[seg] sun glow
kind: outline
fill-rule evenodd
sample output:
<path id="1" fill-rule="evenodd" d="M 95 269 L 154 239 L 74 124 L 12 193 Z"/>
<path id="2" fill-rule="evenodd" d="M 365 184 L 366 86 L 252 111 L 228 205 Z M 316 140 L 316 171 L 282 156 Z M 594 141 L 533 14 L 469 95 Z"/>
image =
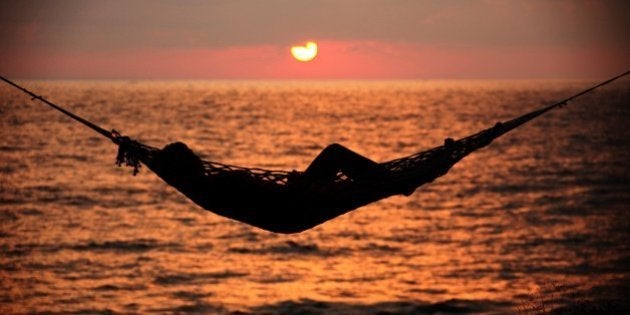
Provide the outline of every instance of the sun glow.
<path id="1" fill-rule="evenodd" d="M 317 43 L 310 41 L 303 46 L 291 46 L 291 52 L 292 56 L 297 60 L 303 62 L 307 62 L 313 60 L 317 56 L 318 50 Z"/>

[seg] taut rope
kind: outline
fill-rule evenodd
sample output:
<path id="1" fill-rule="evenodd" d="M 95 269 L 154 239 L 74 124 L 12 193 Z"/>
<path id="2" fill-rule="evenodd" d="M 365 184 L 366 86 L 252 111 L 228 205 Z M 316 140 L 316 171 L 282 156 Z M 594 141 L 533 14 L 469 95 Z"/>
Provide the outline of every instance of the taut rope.
<path id="1" fill-rule="evenodd" d="M 92 129 L 98 133 L 117 143 L 117 137 L 121 136 L 114 129 L 110 132 L 99 126 L 83 118 L 78 116 L 51 102 L 41 96 L 34 93 L 21 86 L 2 76 L 0 76 L 0 79 L 13 86 L 32 97 L 32 100 L 39 100 L 44 103 L 68 116 L 74 119 Z"/>

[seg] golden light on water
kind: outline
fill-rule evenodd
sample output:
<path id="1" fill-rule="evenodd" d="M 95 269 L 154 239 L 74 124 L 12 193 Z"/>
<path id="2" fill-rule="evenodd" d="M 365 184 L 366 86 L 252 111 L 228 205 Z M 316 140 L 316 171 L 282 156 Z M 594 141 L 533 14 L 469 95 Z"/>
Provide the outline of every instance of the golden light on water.
<path id="1" fill-rule="evenodd" d="M 406 197 L 391 197 L 353 211 L 301 234 L 278 236 L 200 209 L 145 168 L 135 178 L 128 169 L 118 169 L 111 163 L 117 152 L 111 142 L 95 138 L 90 130 L 0 84 L 0 128 L 3 136 L 0 145 L 0 276 L 0 314 L 45 313 L 215 313 L 287 314 L 319 309 L 335 314 L 400 313 L 429 308 L 438 312 L 455 307 L 492 314 L 518 314 L 523 302 L 545 290 L 544 283 L 559 283 L 567 287 L 543 296 L 559 300 L 616 298 L 625 284 L 627 185 L 626 141 L 630 131 L 619 127 L 629 118 L 627 84 L 612 85 L 562 111 L 556 111 L 496 141 L 459 162 L 446 175 Z M 386 161 L 441 144 L 446 136 L 463 137 L 532 108 L 531 99 L 562 99 L 582 86 L 581 82 L 545 81 L 265 81 L 158 81 L 139 81 L 132 84 L 122 81 L 24 81 L 25 86 L 105 126 L 124 129 L 126 133 L 159 147 L 173 141 L 184 141 L 205 159 L 237 165 L 285 170 L 304 169 L 327 143 L 339 142 L 377 161 Z"/>
<path id="2" fill-rule="evenodd" d="M 308 62 L 312 60 L 317 56 L 318 52 L 318 47 L 316 43 L 312 41 L 308 41 L 304 46 L 291 46 L 291 52 L 292 56 L 297 60 L 303 62 Z"/>

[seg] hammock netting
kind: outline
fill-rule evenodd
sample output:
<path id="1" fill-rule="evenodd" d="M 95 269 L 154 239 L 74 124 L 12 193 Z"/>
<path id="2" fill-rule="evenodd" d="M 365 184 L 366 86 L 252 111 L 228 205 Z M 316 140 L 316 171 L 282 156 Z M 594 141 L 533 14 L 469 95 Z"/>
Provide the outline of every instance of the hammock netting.
<path id="1" fill-rule="evenodd" d="M 136 174 L 141 162 L 165 181 L 203 208 L 227 217 L 267 230 L 280 233 L 293 233 L 303 231 L 362 206 L 395 195 L 410 195 L 417 187 L 432 181 L 448 172 L 450 168 L 467 155 L 490 144 L 494 139 L 557 106 L 554 105 L 499 124 L 459 140 L 446 139 L 443 145 L 405 157 L 381 163 L 389 175 L 386 180 L 357 182 L 351 177 L 339 171 L 335 180 L 306 187 L 295 188 L 293 182 L 298 180 L 303 172 L 295 171 L 282 171 L 243 167 L 210 161 L 203 161 L 203 178 L 184 178 L 174 170 L 176 165 L 165 165 L 158 157 L 161 150 L 117 134 L 114 141 L 119 145 L 117 164 L 133 166 Z M 221 187 L 212 184 L 216 178 L 237 178 L 232 188 L 228 180 L 228 185 Z"/>
<path id="2" fill-rule="evenodd" d="M 362 206 L 395 195 L 410 195 L 416 188 L 445 174 L 459 161 L 471 153 L 488 145 L 495 139 L 552 109 L 565 105 L 571 100 L 629 74 L 630 70 L 583 91 L 557 103 L 512 119 L 458 140 L 446 139 L 443 145 L 402 158 L 380 163 L 386 177 L 382 177 L 377 180 L 356 180 L 351 176 L 340 172 L 331 180 L 304 183 L 301 171 L 281 171 L 243 167 L 202 160 L 189 150 L 192 159 L 182 160 L 165 158 L 168 145 L 163 149 L 158 149 L 121 135 L 115 131 L 108 131 L 68 111 L 1 76 L 0 79 L 24 92 L 83 124 L 119 145 L 117 164 L 134 167 L 134 175 L 138 172 L 140 165 L 144 164 L 167 183 L 175 188 L 201 207 L 217 214 L 270 231 L 280 233 L 294 233 L 303 231 Z"/>

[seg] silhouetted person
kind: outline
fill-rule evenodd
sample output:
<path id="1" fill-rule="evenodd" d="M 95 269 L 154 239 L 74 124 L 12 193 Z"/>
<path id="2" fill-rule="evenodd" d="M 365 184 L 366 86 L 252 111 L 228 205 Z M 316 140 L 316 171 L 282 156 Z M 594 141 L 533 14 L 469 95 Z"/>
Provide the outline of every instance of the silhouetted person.
<path id="1" fill-rule="evenodd" d="M 364 183 L 377 180 L 384 180 L 387 176 L 387 171 L 379 164 L 339 144 L 334 143 L 326 147 L 311 163 L 304 172 L 292 177 L 288 184 L 294 188 L 305 189 L 315 184 L 323 184 L 335 180 L 340 172 L 357 183 Z M 166 146 L 156 154 L 155 159 L 158 173 L 175 184 L 193 187 L 201 181 L 208 185 L 213 176 L 208 177 L 202 161 L 196 154 L 183 143 L 177 142 Z M 251 183 L 256 179 L 238 171 L 231 171 L 220 173 L 213 177 L 215 181 L 228 182 L 237 182 L 241 184 Z"/>
<path id="2" fill-rule="evenodd" d="M 362 187 L 375 188 L 382 184 L 389 176 L 383 165 L 375 162 L 338 144 L 332 144 L 325 148 L 311 163 L 305 171 L 289 173 L 284 184 L 271 178 L 244 169 L 228 167 L 224 169 L 205 164 L 196 154 L 183 143 L 176 141 L 156 151 L 148 162 L 149 167 L 165 181 L 202 207 L 215 213 L 271 231 L 281 233 L 293 233 L 305 230 L 351 210 L 361 205 L 355 202 L 355 193 Z M 368 200 L 379 199 L 379 192 L 371 192 Z M 343 177 L 338 176 L 343 173 Z"/>

